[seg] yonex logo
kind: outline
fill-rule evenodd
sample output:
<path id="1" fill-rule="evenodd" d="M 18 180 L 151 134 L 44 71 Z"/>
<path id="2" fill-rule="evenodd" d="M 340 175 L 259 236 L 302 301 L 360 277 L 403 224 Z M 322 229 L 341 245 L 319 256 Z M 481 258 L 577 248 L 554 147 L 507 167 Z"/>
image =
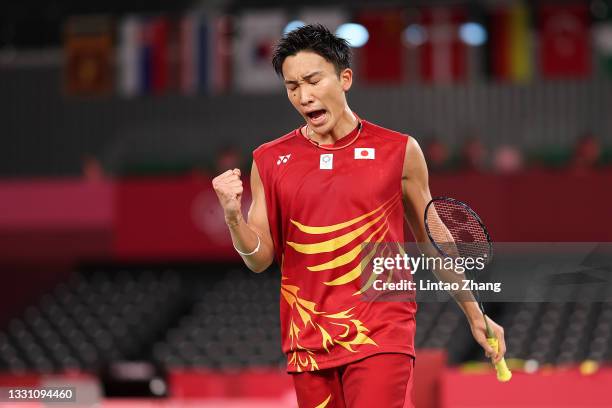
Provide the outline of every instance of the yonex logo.
<path id="1" fill-rule="evenodd" d="M 287 163 L 291 156 L 291 154 L 287 154 L 289 155 L 283 155 L 279 156 L 279 159 L 278 159 L 276 164 L 278 165 Z"/>

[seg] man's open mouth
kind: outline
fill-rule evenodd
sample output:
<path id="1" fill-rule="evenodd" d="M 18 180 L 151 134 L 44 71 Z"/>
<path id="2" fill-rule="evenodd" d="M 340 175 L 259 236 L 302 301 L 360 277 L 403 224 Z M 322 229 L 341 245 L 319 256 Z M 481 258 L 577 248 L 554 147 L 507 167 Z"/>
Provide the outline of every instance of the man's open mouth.
<path id="1" fill-rule="evenodd" d="M 326 111 L 327 110 L 322 109 L 320 110 L 318 110 L 307 113 L 307 115 L 312 121 L 316 121 L 322 118 Z"/>

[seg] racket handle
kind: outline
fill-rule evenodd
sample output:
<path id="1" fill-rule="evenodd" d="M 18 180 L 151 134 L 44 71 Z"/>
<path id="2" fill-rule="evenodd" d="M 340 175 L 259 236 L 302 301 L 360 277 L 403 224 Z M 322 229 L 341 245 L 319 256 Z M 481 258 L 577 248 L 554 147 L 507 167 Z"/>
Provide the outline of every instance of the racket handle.
<path id="1" fill-rule="evenodd" d="M 495 368 L 497 373 L 497 379 L 501 382 L 505 382 L 509 381 L 512 377 L 512 373 L 508 368 L 504 358 L 502 358 L 499 362 L 495 364 Z M 492 337 L 488 337 L 487 340 L 488 344 L 493 348 L 495 352 L 499 352 L 499 343 L 497 338 Z"/>

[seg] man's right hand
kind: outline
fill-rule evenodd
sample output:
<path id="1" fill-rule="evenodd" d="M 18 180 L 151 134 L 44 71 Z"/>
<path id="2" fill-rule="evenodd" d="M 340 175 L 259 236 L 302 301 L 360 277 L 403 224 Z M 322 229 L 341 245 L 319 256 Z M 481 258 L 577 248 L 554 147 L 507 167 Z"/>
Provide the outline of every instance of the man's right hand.
<path id="1" fill-rule="evenodd" d="M 228 225 L 234 225 L 238 223 L 242 217 L 241 208 L 241 201 L 243 190 L 243 185 L 240 177 L 241 173 L 239 169 L 235 168 L 235 169 L 227 171 L 219 175 L 212 180 L 212 184 L 221 205 L 224 211 L 225 220 Z"/>

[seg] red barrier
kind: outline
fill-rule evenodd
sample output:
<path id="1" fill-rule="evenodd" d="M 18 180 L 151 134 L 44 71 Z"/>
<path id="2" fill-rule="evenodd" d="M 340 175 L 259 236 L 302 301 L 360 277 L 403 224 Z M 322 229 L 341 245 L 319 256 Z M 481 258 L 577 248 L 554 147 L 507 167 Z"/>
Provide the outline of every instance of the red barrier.
<path id="1" fill-rule="evenodd" d="M 194 175 L 178 177 L 136 178 L 91 183 L 82 180 L 4 181 L 0 185 L 0 263 L 11 259 L 19 262 L 36 258 L 40 261 L 91 259 L 109 260 L 112 241 L 112 258 L 122 260 L 162 261 L 183 260 L 239 260 L 233 250 L 209 177 Z M 451 196 L 469 203 L 484 219 L 494 240 L 498 242 L 561 241 L 612 241 L 612 220 L 608 215 L 608 204 L 612 199 L 612 190 L 606 187 L 612 185 L 612 169 L 597 171 L 534 171 L 504 176 L 474 173 L 433 174 L 430 179 L 432 194 Z M 246 213 L 250 200 L 246 190 L 243 207 Z"/>
<path id="2" fill-rule="evenodd" d="M 222 211 L 219 206 L 209 178 L 194 176 L 178 178 L 130 179 L 117 181 L 117 196 L 115 204 L 115 231 L 114 250 L 115 258 L 120 260 L 141 261 L 206 260 L 239 260 L 232 247 Z M 243 209 L 248 209 L 249 201 L 249 193 L 245 191 L 243 202 Z"/>
<path id="3" fill-rule="evenodd" d="M 233 250 L 220 208 L 208 177 L 195 175 L 178 177 L 137 178 L 108 181 L 89 182 L 79 179 L 0 181 L 0 264 L 10 277 L 0 294 L 0 324 L 10 315 L 64 276 L 78 262 L 83 260 L 152 262 L 183 261 L 240 261 Z M 505 176 L 475 173 L 431 174 L 432 195 L 446 195 L 468 202 L 483 218 L 495 242 L 564 241 L 612 241 L 612 220 L 609 216 L 609 204 L 612 200 L 612 168 L 598 171 L 547 171 L 537 170 Z M 243 211 L 247 211 L 250 201 L 246 190 Z M 42 264 L 47 276 L 38 276 Z"/>
<path id="4" fill-rule="evenodd" d="M 93 182 L 76 178 L 74 179 L 44 179 L 0 181 L 0 230 L 27 229 L 98 229 L 108 228 L 112 222 L 112 205 L 113 183 L 109 181 L 97 181 Z"/>
<path id="5" fill-rule="evenodd" d="M 175 370 L 170 373 L 169 381 L 171 396 L 178 399 L 234 398 L 283 398 L 287 393 L 294 394 L 291 376 L 278 370 L 266 369 L 253 369 L 226 373 L 207 370 L 199 370 Z"/>
<path id="6" fill-rule="evenodd" d="M 16 374 L 0 373 L 0 387 L 35 387 L 40 385 L 41 379 L 41 375 L 36 373 Z"/>
<path id="7" fill-rule="evenodd" d="M 110 254 L 111 230 L 113 223 L 113 205 L 114 183 L 105 181 L 91 182 L 80 179 L 48 179 L 50 180 L 0 181 L 0 264 L 31 263 L 36 260 L 39 264 L 59 262 L 63 263 L 85 258 L 107 258 Z"/>
<path id="8" fill-rule="evenodd" d="M 598 171 L 551 171 L 537 170 L 511 175 L 500 175 L 472 173 L 460 173 L 453 175 L 432 175 L 430 180 L 432 194 L 450 196 L 466 202 L 482 217 L 495 242 L 612 242 L 612 219 L 609 215 L 609 203 L 612 198 L 612 168 Z"/>
<path id="9" fill-rule="evenodd" d="M 22 180 L 0 181 L 0 266 L 4 279 L 0 287 L 0 328 L 9 319 L 47 290 L 66 278 L 71 273 L 77 261 L 86 259 L 105 260 L 110 259 L 113 218 L 113 183 L 105 181 L 92 182 L 81 179 Z"/>
<path id="10" fill-rule="evenodd" d="M 498 242 L 562 241 L 612 241 L 612 220 L 607 216 L 608 204 L 612 199 L 612 190 L 603 187 L 612 185 L 612 170 L 596 172 L 546 171 L 535 171 L 505 176 L 477 173 L 435 174 L 430 177 L 432 194 L 450 196 L 467 202 L 479 213 L 487 225 L 494 240 Z M 115 238 L 115 255 L 120 259 L 156 260 L 162 259 L 205 260 L 236 260 L 216 197 L 208 179 L 195 177 L 179 178 L 135 179 L 118 181 L 117 189 Z M 248 200 L 243 205 L 243 210 L 248 209 Z"/>
<path id="11" fill-rule="evenodd" d="M 530 374 L 515 372 L 510 382 L 506 383 L 497 382 L 494 372 L 483 374 L 468 374 L 462 373 L 455 369 L 448 369 L 444 374 L 442 382 L 441 408 L 488 408 L 492 407 L 503 408 L 517 407 L 528 408 L 567 408 L 571 407 L 588 408 L 607 408 L 612 407 L 612 395 L 609 391 L 609 387 L 612 382 L 612 368 L 604 368 L 592 375 L 586 376 L 580 374 L 578 369 Z"/>

